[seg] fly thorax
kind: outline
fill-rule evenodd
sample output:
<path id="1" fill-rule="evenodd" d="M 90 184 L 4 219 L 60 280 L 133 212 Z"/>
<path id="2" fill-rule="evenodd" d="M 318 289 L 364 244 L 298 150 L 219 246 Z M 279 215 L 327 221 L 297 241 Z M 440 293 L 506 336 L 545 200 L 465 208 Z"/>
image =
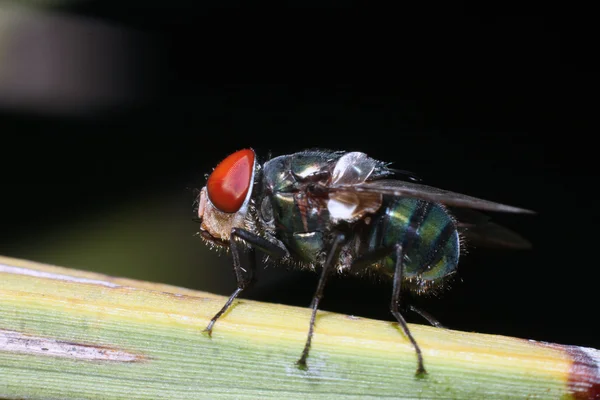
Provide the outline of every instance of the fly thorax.
<path id="1" fill-rule="evenodd" d="M 254 211 L 257 228 L 258 231 L 262 232 L 267 235 L 275 235 L 275 220 L 273 207 L 271 201 L 270 196 L 266 195 L 257 199 L 257 203 Z"/>

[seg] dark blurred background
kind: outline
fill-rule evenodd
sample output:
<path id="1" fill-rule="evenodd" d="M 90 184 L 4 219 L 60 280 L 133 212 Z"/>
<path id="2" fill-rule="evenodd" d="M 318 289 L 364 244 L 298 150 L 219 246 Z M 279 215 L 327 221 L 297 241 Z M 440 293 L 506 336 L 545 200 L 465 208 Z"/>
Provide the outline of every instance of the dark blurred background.
<path id="1" fill-rule="evenodd" d="M 493 214 L 494 220 L 520 233 L 534 243 L 531 251 L 472 249 L 461 259 L 460 277 L 442 297 L 414 300 L 451 328 L 600 348 L 600 340 L 594 320 L 598 281 L 598 209 L 595 197 L 597 148 L 587 121 L 591 119 L 589 48 L 585 23 L 564 18 L 411 15 L 400 11 L 298 8 L 269 12 L 234 8 L 210 9 L 175 0 L 160 7 L 89 1 L 1 2 L 0 8 L 0 254 L 122 276 L 168 283 L 228 295 L 236 287 L 229 258 L 209 251 L 196 234 L 192 203 L 208 172 L 230 152 L 251 145 L 262 158 L 314 147 L 363 151 L 421 176 L 428 184 L 538 211 L 536 216 Z M 367 317 L 389 319 L 390 284 L 339 278 L 330 281 L 322 308 Z M 248 298 L 304 306 L 309 305 L 319 276 L 306 272 L 271 269 L 259 270 L 259 284 L 245 294 Z M 407 315 L 410 321 L 422 323 L 416 315 Z"/>

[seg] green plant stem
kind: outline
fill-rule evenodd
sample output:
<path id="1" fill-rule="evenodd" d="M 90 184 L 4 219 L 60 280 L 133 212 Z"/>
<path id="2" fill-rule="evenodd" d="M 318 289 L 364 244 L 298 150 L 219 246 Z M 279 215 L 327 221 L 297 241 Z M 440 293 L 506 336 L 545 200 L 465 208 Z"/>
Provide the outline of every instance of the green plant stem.
<path id="1" fill-rule="evenodd" d="M 319 312 L 307 370 L 301 370 L 295 364 L 304 345 L 310 314 L 310 309 L 240 300 L 217 322 L 211 339 L 201 331 L 225 301 L 224 297 L 171 286 L 131 280 L 0 257 L 0 398 L 55 399 L 170 399 L 273 398 L 280 399 L 311 398 L 425 398 L 429 399 L 598 398 L 600 391 L 598 372 L 599 351 L 593 349 L 544 343 L 494 335 L 470 333 L 410 324 L 411 330 L 421 346 L 428 374 L 421 378 L 415 376 L 416 358 L 413 347 L 394 323 L 352 317 L 326 312 Z"/>

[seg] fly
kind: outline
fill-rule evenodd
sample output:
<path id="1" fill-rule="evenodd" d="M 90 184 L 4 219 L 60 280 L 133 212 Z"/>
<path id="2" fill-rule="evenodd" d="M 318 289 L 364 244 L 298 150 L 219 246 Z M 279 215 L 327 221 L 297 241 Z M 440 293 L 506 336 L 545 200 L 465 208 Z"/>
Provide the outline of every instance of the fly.
<path id="1" fill-rule="evenodd" d="M 210 335 L 216 322 L 235 300 L 253 281 L 256 249 L 273 260 L 314 270 L 321 269 L 319 282 L 311 304 L 312 313 L 305 345 L 297 364 L 305 368 L 315 327 L 315 319 L 328 277 L 334 272 L 342 274 L 360 274 L 372 272 L 391 278 L 393 290 L 390 310 L 414 348 L 417 356 L 417 375 L 426 373 L 421 350 L 399 310 L 401 290 L 406 289 L 420 294 L 440 288 L 456 272 L 463 239 L 514 247 L 528 247 L 528 243 L 518 235 L 494 223 L 475 210 L 516 213 L 534 213 L 528 210 L 472 197 L 421 184 L 419 179 L 408 172 L 389 168 L 387 163 L 372 158 L 361 152 L 310 150 L 272 158 L 260 166 L 252 149 L 242 149 L 228 156 L 210 174 L 198 197 L 198 218 L 201 236 L 211 245 L 231 250 L 237 287 L 219 312 L 212 318 L 205 331 Z M 417 312 L 435 326 L 440 324 L 426 313 L 411 306 L 411 310 Z M 241 257 L 247 255 L 249 268 L 242 268 Z"/>

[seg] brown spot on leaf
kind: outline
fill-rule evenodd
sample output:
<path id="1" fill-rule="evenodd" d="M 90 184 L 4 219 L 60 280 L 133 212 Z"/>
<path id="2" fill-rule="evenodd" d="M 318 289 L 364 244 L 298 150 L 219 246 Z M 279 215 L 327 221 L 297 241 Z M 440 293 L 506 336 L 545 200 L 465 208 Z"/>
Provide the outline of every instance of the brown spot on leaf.
<path id="1" fill-rule="evenodd" d="M 0 330 L 0 352 L 5 352 L 17 354 L 55 357 L 86 361 L 131 362 L 139 362 L 144 361 L 148 358 L 141 354 L 137 354 L 120 348 L 102 345 L 64 341 L 46 337 L 37 336 L 9 330 Z"/>

